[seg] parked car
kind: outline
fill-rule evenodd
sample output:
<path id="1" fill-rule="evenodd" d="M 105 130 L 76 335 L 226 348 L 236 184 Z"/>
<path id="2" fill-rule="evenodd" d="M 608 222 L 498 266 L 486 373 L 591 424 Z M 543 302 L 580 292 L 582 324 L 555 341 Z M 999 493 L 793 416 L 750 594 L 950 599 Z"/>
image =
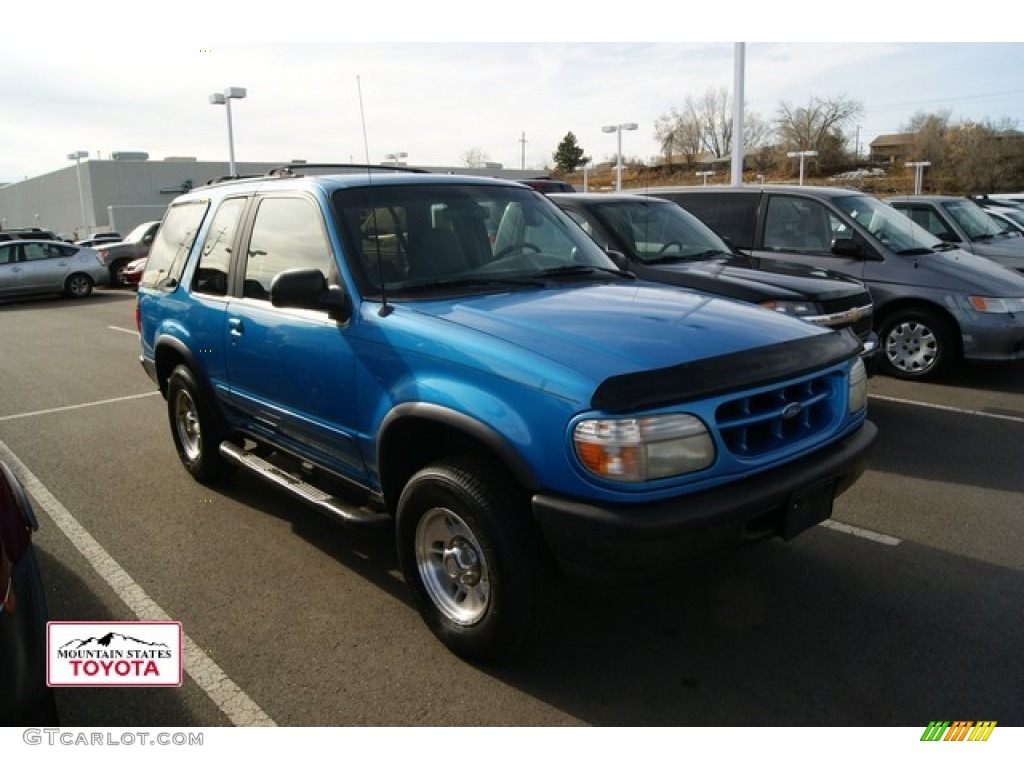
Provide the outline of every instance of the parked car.
<path id="1" fill-rule="evenodd" d="M 649 190 L 650 194 L 673 200 L 699 218 L 743 252 L 760 257 L 776 258 L 828 269 L 862 280 L 870 289 L 875 308 L 874 323 L 882 344 L 878 359 L 879 370 L 899 378 L 927 380 L 950 370 L 961 360 L 1024 360 L 1024 275 L 942 241 L 887 204 L 855 190 L 827 187 L 769 185 L 736 187 L 680 187 Z"/>
<path id="2" fill-rule="evenodd" d="M 138 285 L 145 270 L 148 256 L 133 260 L 120 273 L 123 284 L 134 286 Z"/>
<path id="3" fill-rule="evenodd" d="M 62 239 L 55 233 L 49 230 L 38 228 L 20 228 L 12 229 L 0 230 L 0 242 L 28 239 L 35 240 L 45 240 L 58 241 Z"/>
<path id="4" fill-rule="evenodd" d="M 160 225 L 160 221 L 151 221 L 139 225 L 135 228 L 120 242 L 101 245 L 98 249 L 99 255 L 110 273 L 110 286 L 121 286 L 125 285 L 122 273 L 129 263 L 148 254 Z"/>
<path id="5" fill-rule="evenodd" d="M 982 205 L 981 207 L 986 213 L 1000 228 L 1005 234 L 1024 235 L 1024 210 L 1015 210 L 1004 207 L 993 207 Z"/>
<path id="6" fill-rule="evenodd" d="M 697 290 L 755 304 L 826 327 L 852 330 L 862 343 L 864 359 L 870 373 L 879 340 L 872 326 L 873 304 L 865 284 L 838 273 L 774 259 L 753 257 L 736 253 L 721 238 L 690 213 L 670 201 L 627 194 L 576 194 L 553 194 L 549 197 L 584 229 L 620 266 L 641 278 Z"/>
<path id="7" fill-rule="evenodd" d="M 95 250 L 53 241 L 18 240 L 0 243 L 0 297 L 49 293 L 62 293 L 75 299 L 89 296 L 95 286 L 106 286 L 109 281 L 109 273 Z"/>
<path id="8" fill-rule="evenodd" d="M 114 232 L 96 233 L 88 238 L 76 241 L 75 244 L 81 247 L 93 247 L 102 244 L 121 242 L 124 238 L 120 233 Z"/>
<path id="9" fill-rule="evenodd" d="M 950 243 L 974 254 L 988 258 L 1024 274 L 1024 237 L 1014 234 L 1007 234 L 995 223 L 975 201 L 958 196 L 918 195 L 885 198 L 888 203 L 944 242 Z"/>
<path id="10" fill-rule="evenodd" d="M 7 465 L 0 461 L 0 726 L 38 727 L 58 725 L 59 718 L 53 690 L 47 686 L 47 666 L 46 651 L 48 614 L 44 587 L 32 540 L 33 533 L 38 530 L 39 525 L 28 497 L 19 481 Z"/>
<path id="11" fill-rule="evenodd" d="M 520 181 L 534 189 L 545 194 L 554 193 L 573 193 L 577 190 L 569 183 L 550 179 L 526 179 Z"/>
<path id="12" fill-rule="evenodd" d="M 351 525 L 393 526 L 402 575 L 427 626 L 453 652 L 472 659 L 501 659 L 530 647 L 556 612 L 562 574 L 616 578 L 663 572 L 700 555 L 779 535 L 787 540 L 830 516 L 834 497 L 861 475 L 877 431 L 867 418 L 867 379 L 857 338 L 752 305 L 637 279 L 619 268 L 551 200 L 521 184 L 484 177 L 411 173 L 319 175 L 315 167 L 291 166 L 260 179 L 227 181 L 195 189 L 169 205 L 136 296 L 142 365 L 166 399 L 171 437 L 183 467 L 198 481 L 213 483 L 241 468 Z"/>

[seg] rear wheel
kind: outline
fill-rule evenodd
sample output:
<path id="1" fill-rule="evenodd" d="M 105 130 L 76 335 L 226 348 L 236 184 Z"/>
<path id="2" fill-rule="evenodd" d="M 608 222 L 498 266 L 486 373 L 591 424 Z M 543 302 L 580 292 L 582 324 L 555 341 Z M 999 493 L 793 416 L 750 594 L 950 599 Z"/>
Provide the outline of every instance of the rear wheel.
<path id="1" fill-rule="evenodd" d="M 65 280 L 64 291 L 67 296 L 75 298 L 83 298 L 89 296 L 93 289 L 93 281 L 87 274 L 77 273 L 71 275 Z"/>
<path id="2" fill-rule="evenodd" d="M 544 545 L 539 531 L 530 517 L 525 494 L 499 465 L 483 458 L 457 457 L 422 469 L 412 477 L 400 497 L 397 518 L 397 541 L 402 572 L 427 626 L 453 653 L 468 659 L 484 661 L 514 657 L 527 650 L 547 629 L 556 611 L 560 574 Z"/>
<path id="3" fill-rule="evenodd" d="M 224 459 L 219 452 L 219 444 L 230 436 L 220 423 L 196 381 L 193 373 L 187 366 L 179 365 L 171 374 L 167 387 L 167 406 L 173 440 L 182 464 L 197 481 L 211 483 L 223 479 L 233 472 L 235 465 Z"/>
<path id="4" fill-rule="evenodd" d="M 898 378 L 917 380 L 924 380 L 937 377 L 948 371 L 959 355 L 959 349 L 954 328 L 951 323 L 936 312 L 926 309 L 908 309 L 898 311 L 884 320 L 880 334 L 881 350 L 880 361 L 883 372 Z"/>

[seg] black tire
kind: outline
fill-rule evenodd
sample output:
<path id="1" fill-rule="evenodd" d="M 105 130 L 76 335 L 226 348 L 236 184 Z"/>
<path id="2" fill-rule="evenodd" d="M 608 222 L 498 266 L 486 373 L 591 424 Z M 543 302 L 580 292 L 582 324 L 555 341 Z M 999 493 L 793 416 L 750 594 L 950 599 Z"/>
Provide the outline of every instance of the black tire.
<path id="1" fill-rule="evenodd" d="M 455 654 L 472 661 L 509 660 L 527 651 L 547 630 L 556 613 L 562 577 L 529 513 L 527 495 L 500 466 L 484 458 L 455 457 L 420 470 L 410 479 L 399 499 L 396 530 L 399 560 L 404 578 L 426 623 L 437 638 Z"/>
<path id="2" fill-rule="evenodd" d="M 179 365 L 173 371 L 168 381 L 167 390 L 168 415 L 174 444 L 183 465 L 196 480 L 203 483 L 214 483 L 231 475 L 237 467 L 223 458 L 219 452 L 219 445 L 230 436 L 197 383 L 193 373 L 186 365 Z"/>
<path id="3" fill-rule="evenodd" d="M 82 273 L 74 273 L 65 280 L 64 289 L 65 295 L 74 298 L 84 298 L 90 295 L 92 292 L 94 284 L 92 279 L 89 275 Z"/>
<path id="4" fill-rule="evenodd" d="M 881 371 L 889 376 L 911 380 L 927 380 L 936 378 L 948 372 L 960 357 L 960 350 L 955 327 L 946 318 L 929 309 L 918 308 L 898 311 L 884 319 L 879 332 L 881 349 L 878 358 Z"/>
<path id="5" fill-rule="evenodd" d="M 111 264 L 110 269 L 111 283 L 111 287 L 123 287 L 127 285 L 123 278 L 122 272 L 132 260 L 130 259 L 119 259 Z"/>

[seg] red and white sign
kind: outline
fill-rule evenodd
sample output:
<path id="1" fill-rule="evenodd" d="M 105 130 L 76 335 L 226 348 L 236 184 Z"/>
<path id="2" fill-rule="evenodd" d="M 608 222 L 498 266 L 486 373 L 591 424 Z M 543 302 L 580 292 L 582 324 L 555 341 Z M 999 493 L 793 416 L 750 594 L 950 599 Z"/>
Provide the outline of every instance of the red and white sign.
<path id="1" fill-rule="evenodd" d="M 180 686 L 182 682 L 182 626 L 180 622 L 49 622 L 47 646 L 47 681 L 49 686 Z"/>

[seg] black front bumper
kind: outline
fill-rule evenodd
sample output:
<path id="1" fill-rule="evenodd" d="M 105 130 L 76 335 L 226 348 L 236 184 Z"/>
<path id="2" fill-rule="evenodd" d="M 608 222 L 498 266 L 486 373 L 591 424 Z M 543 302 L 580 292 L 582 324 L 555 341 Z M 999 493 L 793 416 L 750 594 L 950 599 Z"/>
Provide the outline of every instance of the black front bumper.
<path id="1" fill-rule="evenodd" d="M 570 574 L 586 578 L 612 579 L 667 571 L 700 555 L 733 548 L 775 535 L 789 539 L 831 513 L 831 499 L 846 490 L 865 471 L 868 454 L 877 436 L 877 427 L 869 420 L 856 432 L 828 448 L 774 470 L 704 492 L 654 504 L 604 506 L 542 494 L 532 497 L 532 509 L 554 554 Z"/>

